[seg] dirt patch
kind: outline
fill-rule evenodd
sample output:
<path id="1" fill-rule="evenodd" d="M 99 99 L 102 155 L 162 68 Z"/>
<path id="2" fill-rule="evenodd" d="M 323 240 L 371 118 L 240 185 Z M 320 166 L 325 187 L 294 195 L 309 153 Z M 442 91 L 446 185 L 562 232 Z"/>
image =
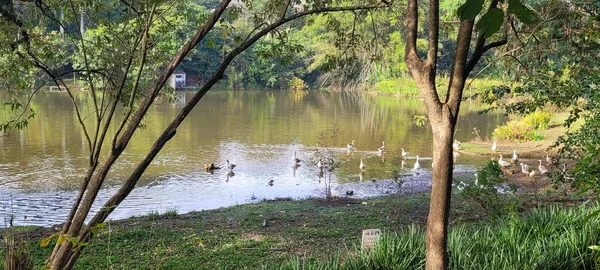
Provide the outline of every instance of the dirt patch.
<path id="1" fill-rule="evenodd" d="M 264 237 L 263 235 L 252 233 L 243 233 L 241 236 L 242 240 L 243 239 L 253 240 L 259 242 L 263 241 Z"/>

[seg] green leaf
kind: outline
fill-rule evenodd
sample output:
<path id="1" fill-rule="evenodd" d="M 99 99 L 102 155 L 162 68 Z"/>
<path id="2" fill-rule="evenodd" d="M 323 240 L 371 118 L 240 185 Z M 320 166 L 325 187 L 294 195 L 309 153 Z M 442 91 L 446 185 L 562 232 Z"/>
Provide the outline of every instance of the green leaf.
<path id="1" fill-rule="evenodd" d="M 76 237 L 73 237 L 69 238 L 69 239 L 73 245 L 77 246 L 79 243 L 79 239 Z"/>
<path id="2" fill-rule="evenodd" d="M 56 236 L 58 235 L 55 233 L 53 234 L 52 234 L 45 238 L 41 240 L 40 247 L 47 247 L 52 239 Z"/>
<path id="3" fill-rule="evenodd" d="M 596 245 L 592 245 L 592 246 L 587 247 L 590 248 L 590 249 L 600 251 L 600 246 Z"/>
<path id="4" fill-rule="evenodd" d="M 59 236 L 57 240 L 57 243 L 58 245 L 62 244 L 63 240 L 64 242 L 64 236 L 66 235 L 63 234 L 59 235 Z"/>
<path id="5" fill-rule="evenodd" d="M 534 24 L 540 21 L 540 17 L 538 13 L 528 6 L 524 5 L 518 0 L 508 0 L 508 12 L 513 14 L 517 16 L 521 22 L 525 23 L 526 24 Z"/>
<path id="6" fill-rule="evenodd" d="M 461 20 L 461 21 L 474 19 L 479 13 L 482 9 L 483 4 L 485 0 L 467 0 L 464 4 L 459 7 L 457 11 L 457 14 Z"/>
<path id="7" fill-rule="evenodd" d="M 477 29 L 483 33 L 484 33 L 486 38 L 491 36 L 499 30 L 503 23 L 504 19 L 504 15 L 501 9 L 496 8 L 492 8 L 485 13 L 479 20 L 476 25 Z"/>
<path id="8" fill-rule="evenodd" d="M 586 223 L 591 219 L 598 216 L 600 214 L 600 210 L 596 210 L 585 217 L 584 222 Z"/>

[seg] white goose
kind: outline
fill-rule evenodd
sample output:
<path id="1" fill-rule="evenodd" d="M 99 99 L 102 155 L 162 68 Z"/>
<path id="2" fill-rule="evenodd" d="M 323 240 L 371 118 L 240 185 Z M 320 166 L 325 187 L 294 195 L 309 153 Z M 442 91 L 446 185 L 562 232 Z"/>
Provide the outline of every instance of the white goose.
<path id="1" fill-rule="evenodd" d="M 513 150 L 512 159 L 510 160 L 514 163 L 517 163 L 518 161 L 518 157 L 516 153 L 516 150 Z"/>
<path id="2" fill-rule="evenodd" d="M 382 146 L 378 148 L 379 153 L 382 154 L 384 153 L 385 149 L 385 141 L 383 141 L 382 144 Z"/>
<path id="3" fill-rule="evenodd" d="M 355 143 L 355 140 L 352 140 L 351 144 L 347 144 L 347 147 L 348 151 L 353 151 Z"/>
<path id="4" fill-rule="evenodd" d="M 528 174 L 530 173 L 530 166 L 526 164 L 522 163 L 520 163 L 521 169 L 522 169 L 522 173 L 527 175 Z"/>
<path id="5" fill-rule="evenodd" d="M 417 154 L 416 159 L 416 161 L 413 168 L 415 170 L 420 170 L 421 168 L 421 166 L 419 162 L 419 157 Z"/>
<path id="6" fill-rule="evenodd" d="M 492 146 L 491 145 L 491 150 L 494 151 L 496 151 L 497 147 L 497 143 L 495 139 L 494 142 Z"/>
<path id="7" fill-rule="evenodd" d="M 530 178 L 531 177 L 535 176 L 538 172 L 534 170 L 532 170 L 529 174 Z"/>
<path id="8" fill-rule="evenodd" d="M 547 173 L 548 171 L 546 167 L 542 165 L 542 161 L 540 159 L 539 161 L 539 165 L 538 170 L 539 168 L 540 175 L 543 175 Z"/>
<path id="9" fill-rule="evenodd" d="M 459 151 L 460 149 L 460 144 L 461 144 L 458 140 L 454 140 L 454 141 L 452 145 L 452 146 L 454 150 L 455 151 Z"/>
<path id="10" fill-rule="evenodd" d="M 409 156 L 409 152 L 407 152 L 403 149 L 405 148 L 401 148 L 402 152 L 402 157 L 405 158 Z"/>
<path id="11" fill-rule="evenodd" d="M 501 159 L 503 158 L 501 154 L 500 156 L 500 159 L 498 161 L 498 165 L 501 167 L 507 167 L 511 165 L 512 164 L 508 162 Z"/>
<path id="12" fill-rule="evenodd" d="M 363 164 L 363 160 L 361 157 L 359 168 L 362 170 L 360 171 L 365 171 L 366 169 L 366 167 L 364 163 Z"/>

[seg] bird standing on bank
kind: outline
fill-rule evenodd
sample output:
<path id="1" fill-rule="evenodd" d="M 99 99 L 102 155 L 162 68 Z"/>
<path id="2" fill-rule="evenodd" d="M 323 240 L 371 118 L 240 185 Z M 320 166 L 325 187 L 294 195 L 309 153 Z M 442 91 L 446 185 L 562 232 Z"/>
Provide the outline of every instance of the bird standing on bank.
<path id="1" fill-rule="evenodd" d="M 498 165 L 501 167 L 507 167 L 511 165 L 509 162 L 502 160 L 503 156 L 502 158 L 502 155 L 500 155 L 500 159 L 498 161 Z"/>
<path id="2" fill-rule="evenodd" d="M 538 168 L 541 176 L 542 175 L 543 175 L 547 173 L 548 171 L 546 167 L 542 165 L 542 161 L 540 160 L 539 159 L 539 164 Z"/>

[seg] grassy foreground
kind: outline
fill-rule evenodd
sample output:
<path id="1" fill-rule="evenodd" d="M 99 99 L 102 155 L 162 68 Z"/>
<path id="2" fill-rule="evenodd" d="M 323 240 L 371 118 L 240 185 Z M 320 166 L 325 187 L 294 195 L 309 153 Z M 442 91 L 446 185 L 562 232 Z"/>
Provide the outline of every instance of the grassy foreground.
<path id="1" fill-rule="evenodd" d="M 179 215 L 172 213 L 139 217 L 109 223 L 85 250 L 77 265 L 77 269 L 344 269 L 413 269 L 422 267 L 424 255 L 424 235 L 422 229 L 426 219 L 429 201 L 428 194 L 409 195 L 357 200 L 342 199 L 332 200 L 315 199 L 300 201 L 279 200 Z M 516 216 L 501 222 L 490 222 L 485 211 L 474 202 L 455 196 L 452 205 L 450 246 L 453 269 L 503 269 L 507 266 L 524 266 L 510 269 L 531 269 L 549 265 L 543 269 L 579 268 L 592 265 L 594 256 L 586 246 L 599 243 L 600 223 L 595 219 L 587 223 L 582 221 L 591 209 L 579 208 L 536 210 L 520 219 Z M 33 257 L 36 268 L 41 267 L 52 248 L 40 248 L 40 240 L 54 232 L 53 228 L 34 228 L 14 234 L 28 240 L 26 249 Z M 359 251 L 361 229 L 380 228 L 388 235 L 374 252 Z M 558 201 L 579 204 L 579 200 L 562 197 L 520 195 L 525 205 L 536 206 L 553 205 Z M 0 259 L 5 259 L 3 249 Z"/>

